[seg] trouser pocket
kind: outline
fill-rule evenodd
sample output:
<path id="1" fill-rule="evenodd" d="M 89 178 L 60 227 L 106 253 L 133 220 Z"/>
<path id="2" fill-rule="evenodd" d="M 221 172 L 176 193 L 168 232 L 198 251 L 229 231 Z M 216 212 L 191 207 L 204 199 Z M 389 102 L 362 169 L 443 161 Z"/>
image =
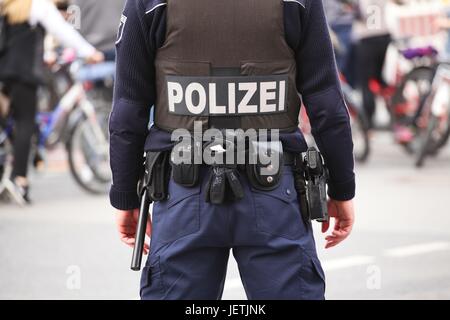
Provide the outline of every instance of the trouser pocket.
<path id="1" fill-rule="evenodd" d="M 153 227 L 152 242 L 157 242 L 162 244 L 175 241 L 180 238 L 194 233 L 198 231 L 200 227 L 200 186 L 190 188 L 179 185 L 171 180 L 168 187 L 168 199 L 154 204 L 153 211 Z"/>
<path id="2" fill-rule="evenodd" d="M 283 175 L 279 186 L 274 190 L 266 192 L 251 188 L 254 200 L 256 220 L 256 226 L 258 231 L 264 233 L 289 239 L 298 239 L 306 234 L 308 230 L 301 216 L 296 190 L 295 190 L 292 172 L 286 171 Z"/>
<path id="3" fill-rule="evenodd" d="M 301 295 L 302 299 L 309 300 L 325 300 L 325 275 L 320 262 L 318 258 L 314 255 L 305 254 L 302 262 L 302 266 L 300 270 L 299 275 L 301 279 Z"/>
<path id="4" fill-rule="evenodd" d="M 164 295 L 164 286 L 162 274 L 160 264 L 159 257 L 144 267 L 141 275 L 140 288 L 140 296 L 142 300 L 156 300 L 163 299 Z"/>

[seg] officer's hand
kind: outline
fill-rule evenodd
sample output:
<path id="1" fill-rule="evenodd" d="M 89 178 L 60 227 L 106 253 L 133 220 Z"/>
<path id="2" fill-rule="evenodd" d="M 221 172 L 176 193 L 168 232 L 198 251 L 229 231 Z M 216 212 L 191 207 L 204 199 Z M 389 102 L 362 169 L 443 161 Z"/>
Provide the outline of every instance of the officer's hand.
<path id="1" fill-rule="evenodd" d="M 134 247 L 135 240 L 135 236 L 139 213 L 139 209 L 136 209 L 132 211 L 126 211 L 118 210 L 116 216 L 116 222 L 121 241 L 131 247 Z M 150 218 L 147 221 L 146 233 L 149 237 L 151 234 L 151 223 Z M 144 254 L 148 254 L 149 248 L 148 243 L 144 243 Z"/>
<path id="2" fill-rule="evenodd" d="M 326 236 L 326 243 L 325 248 L 329 248 L 333 247 L 337 245 L 348 237 L 351 233 L 354 222 L 354 208 L 352 200 L 348 201 L 339 201 L 331 199 L 328 202 L 328 208 L 329 216 L 335 219 L 334 229 L 330 235 Z M 327 232 L 330 222 L 322 223 L 322 231 L 323 233 Z"/>

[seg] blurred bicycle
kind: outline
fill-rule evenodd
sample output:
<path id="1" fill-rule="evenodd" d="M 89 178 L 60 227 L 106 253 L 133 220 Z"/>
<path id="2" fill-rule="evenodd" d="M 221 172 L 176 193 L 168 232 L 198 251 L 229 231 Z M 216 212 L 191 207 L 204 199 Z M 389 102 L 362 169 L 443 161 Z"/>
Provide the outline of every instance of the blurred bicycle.
<path id="1" fill-rule="evenodd" d="M 352 139 L 354 146 L 354 155 L 356 161 L 362 163 L 366 161 L 370 154 L 370 142 L 368 134 L 368 122 L 360 101 L 358 101 L 356 92 L 347 83 L 341 74 L 341 85 L 344 98 L 350 118 L 350 122 L 352 133 Z M 305 136 L 309 145 L 314 144 L 314 140 L 312 136 L 310 122 L 305 108 L 301 108 L 300 117 L 300 127 Z"/>
<path id="2" fill-rule="evenodd" d="M 431 91 L 424 102 L 423 111 L 418 119 L 419 131 L 418 145 L 415 164 L 418 167 L 422 167 L 425 161 L 428 156 L 436 156 L 441 148 L 445 146 L 449 139 L 450 135 L 450 63 L 441 63 L 438 67 L 433 82 Z"/>
<path id="3" fill-rule="evenodd" d="M 395 141 L 402 146 L 408 153 L 413 154 L 415 145 L 414 141 L 417 136 L 417 119 L 422 111 L 422 107 L 425 99 L 431 90 L 431 86 L 436 70 L 436 58 L 439 52 L 433 47 L 429 46 L 421 48 L 411 48 L 399 51 L 402 57 L 410 62 L 413 66 L 411 70 L 405 74 L 397 70 L 396 82 L 392 85 L 386 85 L 377 80 L 373 79 L 369 80 L 369 88 L 375 96 L 380 98 L 384 103 L 390 117 L 390 128 L 394 136 Z"/>
<path id="4" fill-rule="evenodd" d="M 354 155 L 356 161 L 362 163 L 368 160 L 370 153 L 369 124 L 363 108 L 361 99 L 358 99 L 358 95 L 355 91 L 346 81 L 341 74 L 341 85 L 344 98 L 346 103 L 350 118 L 350 122 L 352 133 L 352 139 L 354 146 Z"/>
<path id="5" fill-rule="evenodd" d="M 362 163 L 366 161 L 370 154 L 370 141 L 368 132 L 369 128 L 367 117 L 363 108 L 361 99 L 358 98 L 358 93 L 352 88 L 343 74 L 340 70 L 338 70 L 341 83 L 342 92 L 346 103 L 350 118 L 350 122 L 352 131 L 352 138 L 354 145 L 354 150 L 355 160 Z M 333 46 L 336 53 L 342 53 L 343 48 L 339 42 L 339 39 L 334 31 L 330 29 L 330 34 Z M 301 128 L 305 133 L 310 135 L 310 125 L 303 107 L 301 114 L 302 121 L 301 122 Z"/>
<path id="6" fill-rule="evenodd" d="M 82 61 L 69 58 L 62 58 L 53 71 L 58 77 L 65 77 L 69 81 L 68 86 L 54 110 L 39 111 L 36 119 L 37 133 L 32 154 L 33 164 L 46 160 L 46 151 L 52 149 L 60 143 L 64 143 L 67 151 L 70 171 L 77 183 L 84 189 L 92 193 L 106 193 L 109 187 L 111 178 L 109 167 L 108 126 L 108 119 L 111 105 L 107 102 L 99 103 L 97 108 L 94 104 L 95 99 L 90 99 L 91 94 L 94 98 L 98 96 L 96 88 L 99 81 L 104 80 L 104 74 L 97 78 L 79 77 L 80 72 L 85 65 Z M 8 189 L 15 200 L 20 203 L 22 202 L 19 197 L 14 198 L 14 189 L 9 178 L 12 161 L 10 142 L 14 137 L 14 124 L 11 118 L 7 118 L 0 128 L 0 155 L 4 154 L 0 158 L 0 165 L 3 169 L 0 185 L 0 193 Z M 113 64 L 107 68 L 113 74 Z"/>

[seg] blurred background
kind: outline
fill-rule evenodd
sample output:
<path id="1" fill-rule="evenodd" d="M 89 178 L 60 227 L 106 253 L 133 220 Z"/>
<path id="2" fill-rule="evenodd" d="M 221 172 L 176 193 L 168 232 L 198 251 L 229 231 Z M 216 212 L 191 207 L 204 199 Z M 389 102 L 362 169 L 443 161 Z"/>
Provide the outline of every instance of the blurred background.
<path id="1" fill-rule="evenodd" d="M 124 0 L 84 0 L 51 2 L 46 0 L 0 0 L 0 7 L 0 259 L 0 299 L 137 299 L 140 275 L 130 270 L 131 250 L 120 242 L 115 229 L 114 210 L 110 207 L 107 195 L 110 182 L 107 124 L 111 106 L 114 77 L 114 46 Z M 450 116 L 450 0 L 323 0 L 352 124 L 357 164 L 356 224 L 351 237 L 337 248 L 325 250 L 319 223 L 315 224 L 317 248 L 327 275 L 327 299 L 450 299 Z M 236 265 L 231 257 L 224 294 L 224 299 L 246 299 Z M 12 66 L 31 58 L 16 53 L 28 52 L 27 43 L 43 62 L 39 77 Z M 309 121 L 302 111 L 301 126 L 307 136 L 310 132 Z M 21 155 L 24 169 L 13 162 L 15 153 Z M 1 43 L 6 32 L 6 38 L 14 38 L 13 45 L 5 46 Z M 45 20 L 36 8 L 44 8 L 49 2 L 53 7 L 44 12 Z M 24 113 L 20 105 L 28 106 L 37 105 Z M 15 16 L 14 23 L 3 17 Z M 42 52 L 36 49 L 42 41 Z"/>

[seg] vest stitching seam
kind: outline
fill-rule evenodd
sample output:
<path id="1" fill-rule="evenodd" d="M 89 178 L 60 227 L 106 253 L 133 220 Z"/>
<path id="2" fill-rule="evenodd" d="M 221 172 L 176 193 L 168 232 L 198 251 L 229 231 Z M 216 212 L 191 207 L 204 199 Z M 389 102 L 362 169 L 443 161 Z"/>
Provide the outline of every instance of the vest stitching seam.
<path id="1" fill-rule="evenodd" d="M 305 4 L 301 3 L 300 1 L 294 0 L 283 0 L 283 2 L 293 2 L 298 4 L 304 8 L 306 9 L 306 8 Z"/>
<path id="2" fill-rule="evenodd" d="M 167 5 L 167 3 L 161 3 L 157 5 L 156 5 L 152 8 L 149 10 L 145 12 L 145 14 L 149 14 L 155 10 L 157 8 L 164 5 Z"/>

